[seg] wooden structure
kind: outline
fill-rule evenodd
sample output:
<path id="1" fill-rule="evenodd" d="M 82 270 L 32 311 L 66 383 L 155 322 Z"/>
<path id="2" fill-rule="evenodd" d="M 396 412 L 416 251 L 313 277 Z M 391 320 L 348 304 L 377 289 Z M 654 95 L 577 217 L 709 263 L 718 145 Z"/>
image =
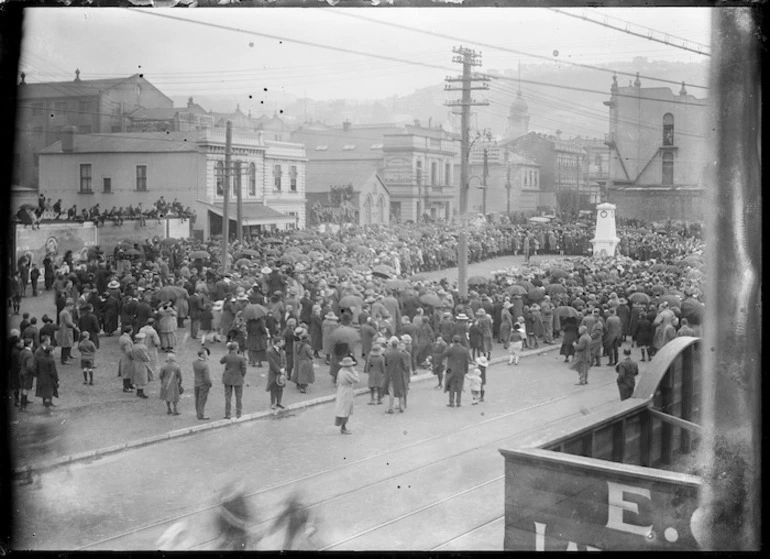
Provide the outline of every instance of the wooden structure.
<path id="1" fill-rule="evenodd" d="M 589 414 L 567 418 L 544 429 L 528 450 L 500 450 L 506 461 L 505 550 L 609 549 L 618 550 L 670 549 L 675 550 L 699 549 L 689 522 L 696 508 L 700 479 L 692 475 L 664 470 L 676 461 L 677 456 L 689 454 L 700 439 L 700 338 L 682 337 L 671 341 L 658 352 L 630 399 L 614 402 L 592 409 Z M 636 527 L 631 529 L 612 527 L 611 517 L 617 506 L 647 520 L 632 523 L 622 512 L 619 525 Z M 558 525 L 558 544 L 547 544 L 544 525 Z M 636 500 L 626 495 L 629 491 L 644 495 L 644 499 Z M 613 487 L 625 487 L 620 492 L 613 505 Z M 669 525 L 660 525 L 664 518 Z"/>

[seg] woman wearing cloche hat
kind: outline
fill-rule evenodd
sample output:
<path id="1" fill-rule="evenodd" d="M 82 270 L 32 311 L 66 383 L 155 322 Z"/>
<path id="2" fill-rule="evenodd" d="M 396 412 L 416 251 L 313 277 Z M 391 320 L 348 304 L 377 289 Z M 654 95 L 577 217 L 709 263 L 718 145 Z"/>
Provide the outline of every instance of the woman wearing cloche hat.
<path id="1" fill-rule="evenodd" d="M 340 427 L 341 434 L 349 434 L 353 433 L 346 426 L 350 416 L 353 412 L 354 402 L 354 385 L 358 383 L 360 379 L 358 372 L 354 370 L 355 361 L 349 356 L 345 356 L 340 363 L 340 369 L 337 375 L 337 392 L 335 402 L 335 425 Z"/>

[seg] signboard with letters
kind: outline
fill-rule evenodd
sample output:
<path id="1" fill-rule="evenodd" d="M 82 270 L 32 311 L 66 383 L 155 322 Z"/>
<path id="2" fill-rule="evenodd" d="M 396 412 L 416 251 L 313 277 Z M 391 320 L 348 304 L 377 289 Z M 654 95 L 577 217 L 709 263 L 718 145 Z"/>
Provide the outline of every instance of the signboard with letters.
<path id="1" fill-rule="evenodd" d="M 505 530 L 504 549 L 512 551 L 595 551 L 606 550 L 643 551 L 659 550 L 678 551 L 692 551 L 700 549 L 693 533 L 699 533 L 692 518 L 698 506 L 698 494 L 701 483 L 700 478 L 674 472 L 612 462 L 541 449 L 509 450 L 501 449 L 505 460 Z"/>
<path id="2" fill-rule="evenodd" d="M 415 174 L 413 168 L 413 163 L 412 158 L 400 156 L 385 157 L 385 166 L 383 175 L 383 182 L 391 184 L 411 184 L 415 182 Z"/>

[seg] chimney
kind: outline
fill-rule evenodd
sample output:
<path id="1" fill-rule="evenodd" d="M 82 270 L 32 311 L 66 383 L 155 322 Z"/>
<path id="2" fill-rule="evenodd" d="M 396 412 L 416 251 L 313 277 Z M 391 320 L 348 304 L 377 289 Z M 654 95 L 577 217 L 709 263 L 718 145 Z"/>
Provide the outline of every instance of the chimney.
<path id="1" fill-rule="evenodd" d="M 25 84 L 26 83 L 25 80 L 26 74 L 23 72 L 21 72 L 20 75 L 21 80 L 19 85 Z"/>
<path id="2" fill-rule="evenodd" d="M 351 130 L 351 123 L 350 121 L 346 119 L 343 123 L 343 131 L 347 132 Z"/>
<path id="3" fill-rule="evenodd" d="M 193 98 L 194 97 L 190 97 L 188 98 L 187 107 L 188 109 L 192 107 L 194 103 Z"/>
<path id="4" fill-rule="evenodd" d="M 80 73 L 79 69 L 76 69 L 75 73 L 76 75 L 74 82 L 79 82 L 80 80 Z"/>
<path id="5" fill-rule="evenodd" d="M 62 135 L 62 141 L 61 148 L 62 152 L 70 153 L 74 151 L 74 141 L 75 127 L 71 126 L 63 128 Z"/>

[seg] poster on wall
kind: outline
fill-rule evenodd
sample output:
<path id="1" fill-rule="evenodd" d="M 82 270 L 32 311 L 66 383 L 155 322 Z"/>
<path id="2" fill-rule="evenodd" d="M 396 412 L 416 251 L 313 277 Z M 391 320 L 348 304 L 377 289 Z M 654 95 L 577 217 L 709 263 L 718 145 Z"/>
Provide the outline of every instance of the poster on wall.
<path id="1" fill-rule="evenodd" d="M 20 225 L 16 225 L 16 262 L 24 255 L 28 256 L 32 262 L 42 267 L 42 262 L 46 255 L 52 255 L 55 262 L 60 262 L 68 251 L 72 251 L 74 261 L 80 260 L 89 247 L 97 244 L 97 234 L 96 227 L 91 223 L 74 225 L 70 224 L 59 223 L 57 224 L 41 224 L 40 228 L 32 229 Z"/>

